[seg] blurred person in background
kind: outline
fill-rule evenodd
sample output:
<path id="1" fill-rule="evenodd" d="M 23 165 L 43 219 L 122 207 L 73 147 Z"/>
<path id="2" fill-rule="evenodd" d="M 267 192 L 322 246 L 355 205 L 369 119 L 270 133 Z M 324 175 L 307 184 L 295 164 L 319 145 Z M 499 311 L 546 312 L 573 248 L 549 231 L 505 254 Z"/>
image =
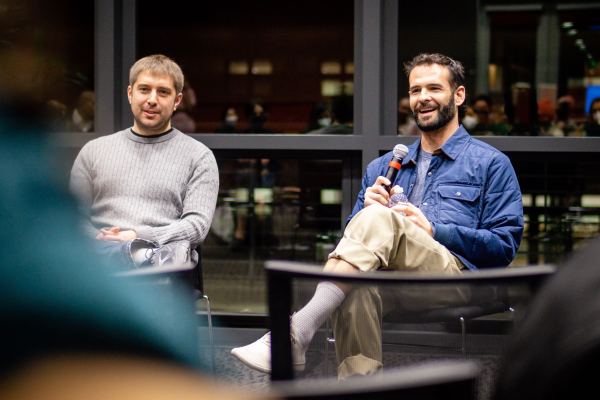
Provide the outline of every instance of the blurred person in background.
<path id="1" fill-rule="evenodd" d="M 549 130 L 553 123 L 555 116 L 555 108 L 552 103 L 550 99 L 541 99 L 538 103 L 537 107 L 538 117 L 538 134 L 541 136 L 545 136 L 549 135 Z"/>
<path id="2" fill-rule="evenodd" d="M 573 108 L 575 104 L 575 100 L 572 96 L 568 95 L 560 97 L 557 101 L 557 104 L 555 118 L 548 129 L 547 134 L 550 136 L 560 137 L 567 136 L 578 136 L 581 130 L 577 125 L 572 116 Z"/>
<path id="3" fill-rule="evenodd" d="M 265 127 L 268 117 L 268 113 L 263 103 L 259 100 L 251 101 L 247 106 L 246 111 L 248 118 L 249 124 L 248 128 L 243 132 L 247 133 L 273 133 L 271 130 Z"/>
<path id="4" fill-rule="evenodd" d="M 197 102 L 197 98 L 194 90 L 190 84 L 187 81 L 183 88 L 181 101 L 173 114 L 171 120 L 172 126 L 182 132 L 187 133 L 194 133 L 196 130 L 196 124 L 191 114 L 196 106 Z"/>
<path id="5" fill-rule="evenodd" d="M 330 112 L 327 103 L 323 102 L 317 102 L 312 106 L 309 116 L 309 122 L 307 127 L 304 132 L 305 133 L 327 127 L 332 123 Z"/>
<path id="6" fill-rule="evenodd" d="M 506 117 L 502 111 L 497 109 L 489 96 L 480 94 L 472 101 L 471 106 L 467 108 L 465 115 L 461 122 L 471 134 L 483 136 L 492 135 L 508 135 L 511 126 L 507 124 Z"/>
<path id="7" fill-rule="evenodd" d="M 306 133 L 311 134 L 353 134 L 353 97 L 348 95 L 341 95 L 332 98 L 331 103 L 331 113 L 332 121 L 331 125 Z"/>
<path id="8" fill-rule="evenodd" d="M 586 136 L 591 136 L 596 137 L 600 136 L 600 97 L 593 99 L 590 105 L 586 122 L 584 128 Z"/>
<path id="9" fill-rule="evenodd" d="M 85 133 L 94 131 L 95 113 L 96 98 L 94 92 L 90 90 L 84 90 L 79 95 L 76 106 L 71 115 L 67 130 L 74 132 L 81 132 Z"/>
<path id="10" fill-rule="evenodd" d="M 160 291 L 136 281 L 115 278 L 117 269 L 100 258 L 90 257 L 92 242 L 77 231 L 78 219 L 75 202 L 53 171 L 46 133 L 46 104 L 40 98 L 36 80 L 44 63 L 39 55 L 20 46 L 8 47 L 0 46 L 0 134 L 3 144 L 0 149 L 0 241 L 3 257 L 0 267 L 0 319 L 2 323 L 0 334 L 0 396 L 3 400 L 54 399 L 173 399 L 239 399 L 251 397 L 218 385 L 203 373 L 204 364 L 198 353 L 197 324 L 193 300 L 182 291 Z"/>
<path id="11" fill-rule="evenodd" d="M 227 107 L 223 114 L 221 127 L 217 128 L 216 133 L 238 133 L 238 129 L 237 127 L 239 119 L 238 115 L 234 107 Z"/>
<path id="12" fill-rule="evenodd" d="M 417 135 L 420 133 L 413 114 L 410 108 L 409 97 L 404 97 L 400 99 L 398 106 L 398 135 L 403 135 L 408 136 Z"/>

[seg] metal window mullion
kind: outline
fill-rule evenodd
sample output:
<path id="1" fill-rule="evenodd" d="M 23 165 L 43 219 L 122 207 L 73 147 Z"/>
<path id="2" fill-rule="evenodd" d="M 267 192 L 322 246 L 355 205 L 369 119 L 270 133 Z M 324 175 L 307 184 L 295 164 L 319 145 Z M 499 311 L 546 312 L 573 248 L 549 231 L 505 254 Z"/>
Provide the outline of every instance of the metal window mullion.
<path id="1" fill-rule="evenodd" d="M 115 74 L 118 68 L 114 62 L 115 58 L 115 1 L 95 0 L 95 19 L 94 68 L 95 78 L 94 87 L 96 95 L 95 126 L 95 133 L 99 135 L 104 135 L 114 131 L 115 125 Z"/>

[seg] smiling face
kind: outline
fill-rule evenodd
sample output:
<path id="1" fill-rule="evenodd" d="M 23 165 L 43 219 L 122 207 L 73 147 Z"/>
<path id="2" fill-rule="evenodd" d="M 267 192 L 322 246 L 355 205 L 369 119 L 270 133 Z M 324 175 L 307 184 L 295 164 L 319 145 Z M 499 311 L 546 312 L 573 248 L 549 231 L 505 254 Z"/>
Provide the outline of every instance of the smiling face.
<path id="1" fill-rule="evenodd" d="M 176 92 L 173 80 L 170 76 L 153 74 L 149 72 L 141 72 L 133 84 L 128 87 L 127 91 L 129 100 L 134 118 L 134 131 L 140 135 L 149 136 L 160 134 L 171 128 L 171 116 L 180 103 L 182 98 L 182 94 Z"/>
<path id="2" fill-rule="evenodd" d="M 454 132 L 458 127 L 458 106 L 462 105 L 465 99 L 465 90 L 464 86 L 459 86 L 453 90 L 450 81 L 450 71 L 446 67 L 435 64 L 428 65 L 420 65 L 413 68 L 409 76 L 409 94 L 410 106 L 418 126 L 423 132 L 429 132 L 440 131 L 447 128 Z"/>

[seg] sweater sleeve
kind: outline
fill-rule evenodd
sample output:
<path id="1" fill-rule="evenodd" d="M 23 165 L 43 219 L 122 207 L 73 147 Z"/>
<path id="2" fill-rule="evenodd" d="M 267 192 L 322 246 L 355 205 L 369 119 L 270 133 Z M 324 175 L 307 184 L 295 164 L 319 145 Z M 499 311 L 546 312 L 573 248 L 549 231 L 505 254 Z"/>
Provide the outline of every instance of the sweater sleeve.
<path id="1" fill-rule="evenodd" d="M 90 218 L 90 214 L 93 197 L 93 187 L 90 164 L 90 158 L 89 154 L 90 150 L 89 146 L 84 146 L 79 153 L 72 167 L 70 178 L 69 187 L 71 192 L 77 199 L 81 216 L 81 227 L 85 234 L 93 238 L 98 234 L 98 230 L 93 225 Z"/>
<path id="2" fill-rule="evenodd" d="M 212 152 L 207 149 L 192 169 L 186 190 L 183 203 L 183 209 L 180 219 L 168 225 L 156 227 L 142 227 L 137 230 L 138 237 L 155 241 L 160 245 L 177 241 L 188 241 L 194 247 L 205 239 L 210 228 L 216 205 L 219 187 L 219 177 L 217 164 Z"/>

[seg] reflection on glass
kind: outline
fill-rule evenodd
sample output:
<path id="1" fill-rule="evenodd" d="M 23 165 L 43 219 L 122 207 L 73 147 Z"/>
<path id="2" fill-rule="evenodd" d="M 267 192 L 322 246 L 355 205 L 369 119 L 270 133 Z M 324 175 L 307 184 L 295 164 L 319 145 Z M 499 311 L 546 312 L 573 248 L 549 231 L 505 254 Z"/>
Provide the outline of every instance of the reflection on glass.
<path id="1" fill-rule="evenodd" d="M 329 61 L 321 63 L 321 74 L 326 75 L 337 75 L 341 74 L 342 70 L 341 64 L 339 62 L 335 61 Z"/>
<path id="2" fill-rule="evenodd" d="M 59 0 L 51 2 L 26 1 L 2 1 L 0 7 L 0 92 L 8 93 L 8 97 L 19 98 L 32 104 L 40 105 L 43 110 L 37 118 L 53 131 L 93 132 L 94 128 L 95 110 L 94 75 L 94 2 L 70 0 Z"/>
<path id="3" fill-rule="evenodd" d="M 263 266 L 266 259 L 279 259 L 322 262 L 339 238 L 341 225 L 341 198 L 342 162 L 338 160 L 307 160 L 260 158 L 242 159 L 219 159 L 221 185 L 217 209 L 209 235 L 203 245 L 203 263 L 205 286 L 216 309 L 222 311 L 261 313 L 266 312 L 265 285 Z"/>
<path id="4" fill-rule="evenodd" d="M 251 74 L 256 75 L 271 75 L 273 72 L 273 66 L 270 60 L 256 60 L 252 62 Z"/>
<path id="5" fill-rule="evenodd" d="M 182 11 L 177 18 L 163 18 L 164 3 L 154 0 L 146 0 L 137 9 L 137 23 L 138 55 L 164 53 L 180 63 L 188 79 L 193 82 L 198 96 L 198 102 L 190 114 L 195 122 L 196 132 L 245 133 L 296 133 L 309 131 L 311 111 L 317 103 L 330 103 L 332 95 L 351 94 L 347 82 L 353 80 L 354 18 L 354 2 L 345 0 L 286 2 L 270 0 L 261 1 L 260 6 L 243 0 L 203 3 L 201 13 L 193 12 L 187 2 L 177 1 L 172 5 Z M 265 120 L 259 124 L 252 120 L 253 116 L 247 109 L 252 102 L 259 102 L 267 112 Z M 234 129 L 223 127 L 223 115 L 228 108 L 234 108 L 239 118 Z M 321 92 L 321 81 L 329 77 L 340 82 L 336 91 Z"/>
<path id="6" fill-rule="evenodd" d="M 247 61 L 231 61 L 229 64 L 229 74 L 234 75 L 245 75 L 249 73 L 249 66 Z"/>

